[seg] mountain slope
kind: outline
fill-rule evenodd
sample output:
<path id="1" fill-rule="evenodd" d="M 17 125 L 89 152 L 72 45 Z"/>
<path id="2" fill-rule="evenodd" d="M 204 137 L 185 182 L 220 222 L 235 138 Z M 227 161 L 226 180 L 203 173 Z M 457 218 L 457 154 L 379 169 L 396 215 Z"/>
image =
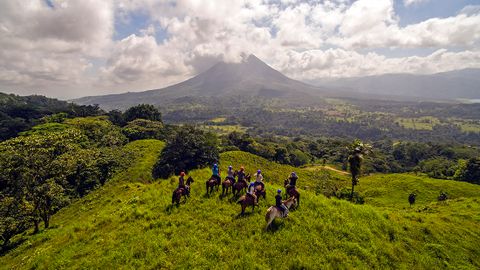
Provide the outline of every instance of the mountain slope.
<path id="1" fill-rule="evenodd" d="M 388 95 L 400 97 L 419 97 L 425 100 L 444 99 L 450 100 L 463 99 L 480 99 L 480 69 L 465 69 L 428 75 L 400 74 L 388 74 L 373 76 L 350 78 L 344 78 L 336 80 L 321 80 L 311 81 L 312 84 L 339 88 L 355 93 L 360 93 L 380 95 Z"/>
<path id="2" fill-rule="evenodd" d="M 128 146 L 139 150 L 139 157 L 128 171 L 119 175 L 105 186 L 62 210 L 52 218 L 53 227 L 33 236 L 23 236 L 25 242 L 1 258 L 2 266 L 7 269 L 30 268 L 44 269 L 71 268 L 140 268 L 155 269 L 164 268 L 243 269 L 332 268 L 457 268 L 474 269 L 480 267 L 479 241 L 480 205 L 478 196 L 479 186 L 455 182 L 465 193 L 458 193 L 454 199 L 441 204 L 427 198 L 414 207 L 407 207 L 406 198 L 400 202 L 404 208 L 379 208 L 368 205 L 369 197 L 374 198 L 376 194 L 370 194 L 365 205 L 356 205 L 315 194 L 313 187 L 324 184 L 325 180 L 347 181 L 346 176 L 334 175 L 320 168 L 299 169 L 302 203 L 299 209 L 291 213 L 289 219 L 277 221 L 273 232 L 264 232 L 264 214 L 268 205 L 273 204 L 273 195 L 282 180 L 292 169 L 244 152 L 228 152 L 221 155 L 222 169 L 231 164 L 237 167 L 243 163 L 249 172 L 260 168 L 264 171 L 268 189 L 267 202 L 260 200 L 261 210 L 238 218 L 239 206 L 227 198 L 221 199 L 218 195 L 204 196 L 204 181 L 209 175 L 208 168 L 191 172 L 196 181 L 192 186 L 192 195 L 188 202 L 177 207 L 169 207 L 171 192 L 176 185 L 176 178 L 150 183 L 150 170 L 163 144 L 153 140 L 134 142 Z M 449 181 L 436 180 L 404 175 L 402 181 L 421 190 L 430 188 L 428 183 L 453 183 Z M 376 178 L 364 177 L 359 184 L 375 187 Z M 386 183 L 378 187 L 378 191 L 390 188 Z M 391 187 L 390 192 L 397 194 L 398 190 Z"/>
<path id="3" fill-rule="evenodd" d="M 226 97 L 245 96 L 271 98 L 296 99 L 308 99 L 312 97 L 327 93 L 325 89 L 309 85 L 289 78 L 272 68 L 253 55 L 251 55 L 239 63 L 226 63 L 222 62 L 215 65 L 206 71 L 188 80 L 162 89 L 152 90 L 140 92 L 111 95 L 87 97 L 74 100 L 75 103 L 82 104 L 99 104 L 102 108 L 109 109 L 118 108 L 123 109 L 141 103 L 147 103 L 157 105 L 161 105 L 169 103 L 177 99 L 187 97 Z"/>

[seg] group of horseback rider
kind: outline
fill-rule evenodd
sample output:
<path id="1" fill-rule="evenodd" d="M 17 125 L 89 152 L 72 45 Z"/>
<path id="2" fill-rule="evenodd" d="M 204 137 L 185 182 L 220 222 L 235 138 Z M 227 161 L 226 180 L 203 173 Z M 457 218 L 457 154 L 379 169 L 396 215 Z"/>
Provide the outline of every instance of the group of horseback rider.
<path id="1" fill-rule="evenodd" d="M 257 170 L 256 174 L 254 175 L 255 181 L 251 182 L 248 186 L 247 190 L 246 195 L 252 197 L 255 205 L 258 205 L 258 199 L 255 191 L 259 185 L 262 191 L 265 189 L 264 179 L 261 170 Z M 244 166 L 241 166 L 239 171 L 235 172 L 230 164 L 228 168 L 227 173 L 226 180 L 230 180 L 233 186 L 236 181 L 235 176 L 237 177 L 239 182 L 245 180 L 245 170 Z M 288 217 L 288 208 L 284 204 L 282 200 L 282 190 L 278 188 L 275 198 L 276 202 L 275 205 L 278 209 L 282 211 L 284 217 Z M 185 178 L 186 174 L 183 170 L 180 174 L 179 179 L 177 190 L 183 189 L 185 194 L 184 195 L 188 196 L 190 192 L 190 187 L 185 184 Z M 295 189 L 298 178 L 297 174 L 293 171 L 288 178 L 288 185 L 286 185 L 286 193 L 289 194 L 290 189 Z M 212 177 L 218 182 L 219 186 L 221 181 L 220 170 L 218 164 L 214 164 L 212 168 Z"/>

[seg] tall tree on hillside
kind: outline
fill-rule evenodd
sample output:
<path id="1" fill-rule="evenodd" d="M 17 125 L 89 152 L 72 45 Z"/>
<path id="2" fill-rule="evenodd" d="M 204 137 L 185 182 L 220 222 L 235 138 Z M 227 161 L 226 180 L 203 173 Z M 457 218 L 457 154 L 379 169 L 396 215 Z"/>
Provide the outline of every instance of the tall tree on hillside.
<path id="1" fill-rule="evenodd" d="M 181 129 L 167 144 L 163 150 L 158 161 L 154 166 L 152 173 L 154 178 L 166 178 L 173 174 L 178 174 L 182 171 L 186 171 L 207 166 L 219 161 L 219 153 L 217 145 L 217 138 L 214 134 L 205 132 L 190 126 L 186 126 Z"/>
<path id="2" fill-rule="evenodd" d="M 124 116 L 125 121 L 128 122 L 132 121 L 136 119 L 144 119 L 153 121 L 157 121 L 161 122 L 162 120 L 161 118 L 161 114 L 155 106 L 148 104 L 141 104 L 130 108 L 125 111 Z"/>
<path id="3" fill-rule="evenodd" d="M 360 141 L 361 140 L 356 140 L 349 146 L 349 155 L 348 159 L 349 167 L 352 179 L 352 187 L 351 191 L 350 200 L 353 201 L 354 187 L 358 184 L 361 173 L 362 164 L 363 160 L 363 155 L 368 154 L 371 150 L 371 146 Z"/>

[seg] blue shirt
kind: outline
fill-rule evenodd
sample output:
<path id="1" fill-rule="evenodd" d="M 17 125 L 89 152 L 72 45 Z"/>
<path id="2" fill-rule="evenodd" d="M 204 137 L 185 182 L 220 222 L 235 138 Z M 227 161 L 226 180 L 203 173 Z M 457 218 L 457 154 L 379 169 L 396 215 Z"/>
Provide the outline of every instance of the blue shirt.
<path id="1" fill-rule="evenodd" d="M 219 172 L 218 165 L 216 168 L 215 165 L 212 169 L 212 174 L 216 176 L 220 175 L 219 174 Z"/>

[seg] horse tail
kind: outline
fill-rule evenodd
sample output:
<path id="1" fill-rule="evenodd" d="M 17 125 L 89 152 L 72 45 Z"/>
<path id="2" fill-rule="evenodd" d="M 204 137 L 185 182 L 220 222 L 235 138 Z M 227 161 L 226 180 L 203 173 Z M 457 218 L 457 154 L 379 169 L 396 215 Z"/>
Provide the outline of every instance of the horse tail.
<path id="1" fill-rule="evenodd" d="M 268 222 L 269 222 L 271 215 L 272 210 L 272 206 L 270 206 L 267 211 L 266 215 L 265 216 L 265 221 Z"/>

